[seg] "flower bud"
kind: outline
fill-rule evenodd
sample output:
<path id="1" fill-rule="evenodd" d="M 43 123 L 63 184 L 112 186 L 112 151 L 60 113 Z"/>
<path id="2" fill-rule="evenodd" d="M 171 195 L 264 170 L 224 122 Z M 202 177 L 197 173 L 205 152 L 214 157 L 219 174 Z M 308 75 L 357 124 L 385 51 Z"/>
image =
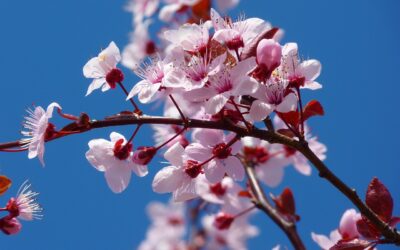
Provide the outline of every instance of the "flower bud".
<path id="1" fill-rule="evenodd" d="M 229 228 L 234 220 L 235 219 L 232 215 L 223 213 L 219 213 L 215 218 L 214 225 L 217 229 L 222 230 L 224 230 L 229 229 Z"/>
<path id="2" fill-rule="evenodd" d="M 134 150 L 133 155 L 132 159 L 134 163 L 141 165 L 147 165 L 152 159 L 155 155 L 157 151 L 155 147 L 140 147 L 135 151 Z"/>
<path id="3" fill-rule="evenodd" d="M 21 230 L 22 226 L 19 221 L 15 218 L 11 216 L 7 216 L 0 219 L 0 230 L 4 233 L 8 235 L 16 234 L 17 233 Z"/>
<path id="4" fill-rule="evenodd" d="M 256 58 L 259 66 L 270 74 L 280 65 L 281 61 L 282 51 L 281 46 L 279 43 L 272 39 L 264 39 L 259 42 L 259 43 L 257 47 Z"/>

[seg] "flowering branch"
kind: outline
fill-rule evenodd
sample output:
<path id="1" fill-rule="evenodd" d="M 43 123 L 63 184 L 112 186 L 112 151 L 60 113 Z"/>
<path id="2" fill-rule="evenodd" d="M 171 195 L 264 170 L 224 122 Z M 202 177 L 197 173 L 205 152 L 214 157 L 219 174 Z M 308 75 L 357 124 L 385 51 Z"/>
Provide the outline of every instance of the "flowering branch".
<path id="1" fill-rule="evenodd" d="M 319 172 L 320 177 L 324 178 L 328 181 L 349 199 L 370 222 L 374 224 L 377 228 L 388 241 L 400 246 L 400 234 L 391 228 L 376 215 L 359 197 L 356 191 L 348 186 L 333 173 L 311 150 L 305 141 L 301 142 L 275 132 L 254 128 L 250 132 L 246 127 L 232 123 L 230 120 L 226 119 L 215 121 L 210 121 L 194 119 L 189 119 L 185 120 L 177 118 L 171 118 L 155 116 L 122 115 L 118 114 L 107 118 L 103 120 L 93 120 L 87 123 L 85 127 L 77 127 L 75 122 L 64 127 L 74 129 L 72 134 L 83 133 L 93 129 L 108 127 L 128 125 L 158 124 L 169 125 L 176 125 L 187 126 L 187 128 L 203 128 L 232 131 L 241 137 L 247 136 L 261 139 L 267 141 L 272 144 L 277 143 L 282 144 L 299 151 L 314 165 Z M 0 150 L 24 146 L 24 142 L 19 141 L 0 143 Z M 262 194 L 261 190 L 255 189 L 256 192 L 264 210 L 266 203 L 260 198 Z M 45 141 L 51 141 L 71 134 L 61 133 Z M 246 166 L 246 171 L 251 179 L 252 174 L 252 169 Z"/>

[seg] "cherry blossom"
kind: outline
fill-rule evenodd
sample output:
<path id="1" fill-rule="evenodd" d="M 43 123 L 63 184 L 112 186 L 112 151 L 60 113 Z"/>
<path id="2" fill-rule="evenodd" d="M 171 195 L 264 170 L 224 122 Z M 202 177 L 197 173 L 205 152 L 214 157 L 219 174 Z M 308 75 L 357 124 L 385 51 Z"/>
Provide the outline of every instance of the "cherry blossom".
<path id="1" fill-rule="evenodd" d="M 23 127 L 28 131 L 23 131 L 21 132 L 23 136 L 28 137 L 21 140 L 20 142 L 23 146 L 21 147 L 28 150 L 28 158 L 31 159 L 37 157 L 40 161 L 43 166 L 46 164 L 44 164 L 45 140 L 51 138 L 55 133 L 55 126 L 51 123 L 49 123 L 49 119 L 53 117 L 52 116 L 54 108 L 62 109 L 58 103 L 53 102 L 48 106 L 46 110 L 39 106 L 34 109 L 35 110 L 28 109 L 28 115 L 23 123 Z"/>
<path id="2" fill-rule="evenodd" d="M 135 25 L 136 24 L 142 21 L 143 17 L 150 17 L 156 12 L 159 5 L 159 0 L 130 0 L 126 7 L 126 10 L 131 11 L 134 16 Z"/>
<path id="3" fill-rule="evenodd" d="M 204 166 L 204 170 L 207 180 L 214 184 L 220 182 L 224 176 L 226 174 L 236 180 L 241 181 L 244 177 L 244 169 L 239 159 L 235 156 L 240 149 L 240 141 L 235 142 L 231 145 L 228 145 L 230 141 L 235 138 L 233 134 L 225 135 L 221 130 L 197 129 L 193 132 L 193 143 L 187 146 L 185 150 L 188 156 L 199 162 L 207 162 Z"/>
<path id="4" fill-rule="evenodd" d="M 203 199 L 211 203 L 222 204 L 220 205 L 227 204 L 235 204 L 238 199 L 239 194 L 243 189 L 236 183 L 235 183 L 233 179 L 229 177 L 225 177 L 219 182 L 215 184 L 210 183 L 204 176 L 199 176 L 198 180 L 196 184 L 196 190 L 199 196 Z"/>
<path id="5" fill-rule="evenodd" d="M 0 230 L 4 233 L 8 235 L 11 235 L 19 233 L 22 227 L 21 223 L 14 217 L 8 215 L 0 219 Z"/>
<path id="6" fill-rule="evenodd" d="M 294 87 L 298 87 L 303 88 L 314 90 L 322 88 L 322 85 L 314 80 L 320 75 L 321 70 L 321 66 L 320 62 L 314 59 L 307 60 L 300 62 L 298 55 L 298 47 L 296 43 L 288 43 L 283 46 L 282 51 L 282 61 L 280 70 L 284 72 L 291 83 Z"/>
<path id="7" fill-rule="evenodd" d="M 107 183 L 111 190 L 116 193 L 120 193 L 126 189 L 130 181 L 132 170 L 137 176 L 142 177 L 148 174 L 147 166 L 143 165 L 134 164 L 132 160 L 132 145 L 127 143 L 125 137 L 118 133 L 112 132 L 110 135 L 111 142 L 104 139 L 94 139 L 89 142 L 89 149 L 86 153 L 86 158 L 97 171 L 104 172 Z"/>
<path id="8" fill-rule="evenodd" d="M 187 6 L 192 6 L 198 2 L 200 1 L 198 0 L 165 0 L 163 1 L 167 4 L 161 8 L 159 15 L 160 20 L 167 22 L 171 21 L 175 13 Z"/>
<path id="9" fill-rule="evenodd" d="M 108 47 L 99 53 L 97 57 L 92 58 L 87 62 L 83 68 L 83 73 L 86 78 L 93 78 L 92 82 L 89 86 L 87 91 L 86 96 L 90 94 L 95 90 L 101 88 L 103 92 L 115 87 L 116 83 L 121 82 L 124 78 L 122 72 L 115 66 L 121 61 L 121 57 L 119 49 L 114 42 L 111 42 Z"/>
<path id="10" fill-rule="evenodd" d="M 164 156 L 172 165 L 161 169 L 154 178 L 152 186 L 154 191 L 158 193 L 173 193 L 173 200 L 177 202 L 193 199 L 198 196 L 196 192 L 196 179 L 202 172 L 202 167 L 199 162 L 187 155 L 184 148 L 178 142 L 172 146 L 165 152 Z"/>
<path id="11" fill-rule="evenodd" d="M 279 77 L 272 77 L 267 81 L 266 85 L 260 86 L 257 92 L 252 95 L 258 99 L 252 103 L 249 116 L 250 115 L 251 119 L 255 121 L 259 121 L 263 120 L 270 114 L 274 111 L 285 113 L 290 111 L 294 111 L 297 107 L 297 98 L 296 94 L 292 92 L 287 94 L 287 88 L 290 82 L 286 80 Z"/>
<path id="12" fill-rule="evenodd" d="M 210 84 L 206 88 L 196 89 L 186 93 L 185 97 L 195 101 L 205 101 L 205 111 L 209 114 L 216 114 L 222 109 L 229 100 L 239 96 L 253 94 L 257 91 L 259 84 L 252 78 L 247 75 L 256 65 L 254 56 L 245 60 L 239 62 L 232 68 L 223 64 L 221 68 L 216 74 L 209 77 Z"/>
<path id="13" fill-rule="evenodd" d="M 284 168 L 290 164 L 290 160 L 284 156 L 284 150 L 282 146 L 277 144 L 269 144 L 268 142 L 259 140 L 260 139 L 249 137 L 245 137 L 242 139 L 243 147 L 243 154 L 246 161 L 250 161 L 255 167 L 256 173 L 258 178 L 267 185 L 271 187 L 276 187 L 282 182 L 284 174 Z"/>
<path id="14" fill-rule="evenodd" d="M 136 23 L 134 32 L 131 35 L 131 41 L 124 49 L 122 53 L 122 64 L 126 67 L 133 70 L 137 69 L 142 61 L 148 56 L 153 55 L 156 51 L 156 44 L 152 41 L 148 32 L 149 25 L 151 24 L 151 20 L 145 20 L 147 21 Z"/>
<path id="15" fill-rule="evenodd" d="M 327 250 L 334 246 L 339 240 L 351 240 L 361 237 L 357 230 L 357 226 L 356 224 L 359 219 L 361 219 L 361 214 L 356 212 L 354 209 L 347 209 L 341 218 L 339 228 L 335 230 L 330 233 L 329 238 L 324 235 L 321 235 L 313 233 L 311 234 L 312 238 L 322 249 Z"/>

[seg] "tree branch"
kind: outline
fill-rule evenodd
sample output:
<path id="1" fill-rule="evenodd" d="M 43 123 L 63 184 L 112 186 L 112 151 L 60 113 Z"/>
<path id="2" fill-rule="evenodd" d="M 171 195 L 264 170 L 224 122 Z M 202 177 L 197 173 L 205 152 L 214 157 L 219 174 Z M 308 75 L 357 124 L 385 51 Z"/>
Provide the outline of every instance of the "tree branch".
<path id="1" fill-rule="evenodd" d="M 257 179 L 254 171 L 254 167 L 242 161 L 244 167 L 249 180 L 251 190 L 255 196 L 254 202 L 257 208 L 265 212 L 282 230 L 287 236 L 296 250 L 304 250 L 306 249 L 300 237 L 297 232 L 296 226 L 295 224 L 284 219 L 275 208 L 271 205 L 266 196 Z"/>
<path id="2" fill-rule="evenodd" d="M 249 132 L 246 127 L 232 123 L 231 120 L 209 121 L 194 119 L 188 119 L 185 121 L 181 119 L 152 116 L 124 115 L 117 115 L 101 120 L 95 120 L 91 121 L 83 128 L 77 127 L 76 123 L 69 124 L 64 128 L 71 127 L 76 129 L 68 131 L 72 134 L 60 134 L 46 141 L 50 141 L 73 134 L 83 133 L 93 129 L 108 127 L 128 125 L 156 124 L 171 125 L 179 125 L 183 126 L 187 125 L 188 128 L 203 128 L 225 130 L 235 132 L 238 136 L 243 137 L 248 136 L 267 141 L 270 143 L 277 143 L 285 145 L 295 149 L 302 153 L 316 168 L 319 172 L 319 175 L 327 180 L 342 193 L 358 208 L 360 212 L 378 228 L 386 239 L 393 241 L 395 245 L 400 245 L 400 235 L 396 230 L 391 228 L 384 222 L 360 199 L 355 190 L 350 188 L 335 175 L 329 169 L 310 149 L 305 141 L 301 142 L 272 131 L 258 129 L 254 128 Z M 0 144 L 0 150 L 8 149 L 22 146 L 23 144 L 19 141 L 14 141 Z"/>

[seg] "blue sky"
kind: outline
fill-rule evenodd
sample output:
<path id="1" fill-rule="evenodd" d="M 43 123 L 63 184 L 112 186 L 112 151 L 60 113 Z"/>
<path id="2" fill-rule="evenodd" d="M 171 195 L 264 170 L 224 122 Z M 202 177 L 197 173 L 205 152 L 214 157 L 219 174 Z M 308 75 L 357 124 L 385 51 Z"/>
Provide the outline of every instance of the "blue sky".
<path id="1" fill-rule="evenodd" d="M 326 116 L 311 121 L 313 131 L 328 147 L 327 165 L 347 183 L 356 188 L 362 196 L 371 178 L 376 175 L 388 186 L 395 200 L 395 212 L 400 216 L 399 163 L 399 125 L 398 96 L 400 89 L 397 76 L 400 56 L 399 2 L 395 0 L 379 1 L 317 1 L 271 1 L 243 0 L 234 15 L 241 12 L 268 20 L 286 31 L 283 42 L 296 41 L 304 58 L 318 58 L 324 66 L 319 81 L 325 86 L 321 91 L 305 93 L 306 98 L 318 99 L 325 106 Z M 93 94 L 84 98 L 89 81 L 82 76 L 82 65 L 113 39 L 121 48 L 127 43 L 131 25 L 131 16 L 123 10 L 124 1 L 96 0 L 40 1 L 22 1 L 2 0 L 0 4 L 1 55 L 0 70 L 2 89 L 0 93 L 0 107 L 1 119 L 0 142 L 18 138 L 25 109 L 33 104 L 46 106 L 53 101 L 60 103 L 66 112 L 77 114 L 84 111 L 96 119 L 129 108 L 119 91 Z M 40 201 L 45 209 L 43 221 L 23 224 L 24 229 L 19 235 L 8 237 L 1 235 L 1 249 L 65 250 L 70 249 L 122 250 L 135 248 L 145 236 L 148 220 L 145 215 L 145 205 L 152 200 L 168 200 L 168 195 L 155 195 L 151 190 L 151 181 L 159 166 L 156 162 L 151 165 L 149 177 L 141 179 L 134 177 L 125 193 L 116 196 L 109 190 L 102 175 L 91 167 L 84 157 L 89 139 L 108 137 L 112 130 L 105 129 L 48 143 L 45 156 L 46 167 L 42 168 L 37 160 L 28 160 L 25 153 L 11 154 L 0 154 L 0 172 L 14 179 L 14 185 L 1 200 L 3 204 L 25 179 L 30 179 L 37 191 L 41 192 Z M 298 212 L 302 219 L 298 225 L 299 231 L 309 249 L 318 248 L 310 239 L 310 231 L 327 234 L 336 227 L 343 212 L 352 206 L 344 197 L 315 173 L 310 177 L 301 176 L 292 169 L 288 169 L 284 183 L 270 192 L 278 193 L 287 185 L 294 190 Z M 249 243 L 250 249 L 268 249 L 279 243 L 288 245 L 286 238 L 264 214 L 259 213 L 255 219 L 262 232 L 260 236 Z M 143 132 L 136 142 L 142 145 L 152 145 L 147 133 Z M 126 81 L 130 87 L 138 80 L 130 74 Z M 129 135 L 129 128 L 120 128 L 119 132 Z M 150 107 L 146 112 L 154 112 Z"/>

